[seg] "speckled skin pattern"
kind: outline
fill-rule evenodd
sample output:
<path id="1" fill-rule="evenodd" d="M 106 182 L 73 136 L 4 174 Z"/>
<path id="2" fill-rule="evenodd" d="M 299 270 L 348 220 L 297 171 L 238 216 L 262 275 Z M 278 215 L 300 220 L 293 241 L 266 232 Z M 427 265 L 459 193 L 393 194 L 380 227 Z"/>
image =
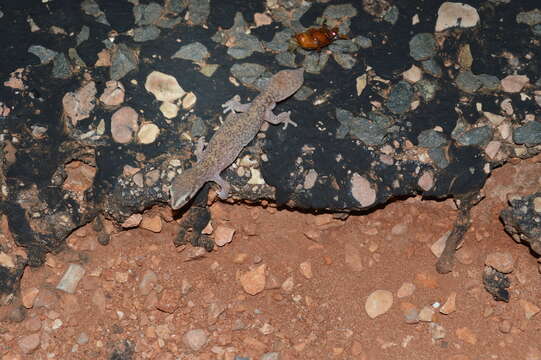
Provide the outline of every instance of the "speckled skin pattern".
<path id="1" fill-rule="evenodd" d="M 277 103 L 284 100 L 291 96 L 303 85 L 304 68 L 294 70 L 283 70 L 274 75 L 265 89 L 249 104 L 240 104 L 238 95 L 224 104 L 224 112 L 231 111 L 220 128 L 216 132 L 204 150 L 200 144 L 195 153 L 199 161 L 193 167 L 176 176 L 172 183 L 170 190 L 170 201 L 173 209 L 178 209 L 184 206 L 202 187 L 207 181 L 212 181 L 218 184 L 221 188 L 218 194 L 223 200 L 228 197 L 230 185 L 220 176 L 221 172 L 234 162 L 244 147 L 253 140 L 266 120 L 274 125 L 284 123 L 284 130 L 288 124 L 296 125 L 290 118 L 290 112 L 283 112 L 277 115 L 271 113 Z"/>

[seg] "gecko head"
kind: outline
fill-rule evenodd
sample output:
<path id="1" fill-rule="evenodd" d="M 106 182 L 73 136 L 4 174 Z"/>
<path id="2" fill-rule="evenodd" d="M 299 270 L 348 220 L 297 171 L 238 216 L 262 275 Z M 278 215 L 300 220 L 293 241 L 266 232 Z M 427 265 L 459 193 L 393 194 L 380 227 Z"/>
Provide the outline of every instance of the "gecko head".
<path id="1" fill-rule="evenodd" d="M 267 88 L 271 90 L 276 102 L 280 102 L 293 95 L 302 85 L 304 81 L 304 68 L 301 68 L 293 70 L 284 70 L 280 71 L 274 75 L 271 79 Z"/>
<path id="2" fill-rule="evenodd" d="M 202 186 L 204 184 L 199 181 L 194 168 L 191 168 L 184 171 L 181 175 L 177 175 L 173 181 L 170 188 L 170 203 L 173 210 L 181 209 L 189 200 L 193 198 Z"/>

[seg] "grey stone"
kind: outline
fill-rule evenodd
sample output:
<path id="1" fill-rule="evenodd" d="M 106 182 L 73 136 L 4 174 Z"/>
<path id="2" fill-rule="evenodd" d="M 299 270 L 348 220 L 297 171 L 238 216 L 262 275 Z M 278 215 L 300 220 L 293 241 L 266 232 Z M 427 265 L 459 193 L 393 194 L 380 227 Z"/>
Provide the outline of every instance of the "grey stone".
<path id="1" fill-rule="evenodd" d="M 208 336 L 204 329 L 194 329 L 188 331 L 183 337 L 184 344 L 188 346 L 191 350 L 196 351 L 200 350 L 208 341 Z"/>
<path id="2" fill-rule="evenodd" d="M 264 50 L 260 42 L 257 37 L 248 34 L 242 33 L 236 33 L 235 37 L 236 37 L 235 45 L 227 49 L 227 54 L 238 60 L 246 58 L 252 55 L 255 51 L 263 52 Z"/>
<path id="3" fill-rule="evenodd" d="M 384 20 L 393 25 L 396 23 L 399 17 L 399 8 L 393 5 L 385 14 L 383 17 Z"/>
<path id="4" fill-rule="evenodd" d="M 335 137 L 338 139 L 343 139 L 345 138 L 349 131 L 349 126 L 347 126 L 343 124 L 341 124 L 337 129 Z"/>
<path id="5" fill-rule="evenodd" d="M 285 51 L 287 52 L 282 52 L 277 54 L 275 58 L 280 65 L 293 68 L 296 68 L 297 66 L 295 61 L 296 57 L 294 53 L 293 52 Z"/>
<path id="6" fill-rule="evenodd" d="M 350 4 L 344 4 L 342 5 L 330 5 L 326 7 L 324 11 L 322 16 L 327 19 L 338 19 L 349 18 L 353 17 L 357 15 L 357 9 Z"/>
<path id="7" fill-rule="evenodd" d="M 314 94 L 314 90 L 311 88 L 307 86 L 304 85 L 294 94 L 293 98 L 299 101 L 303 101 L 307 99 L 313 94 Z"/>
<path id="8" fill-rule="evenodd" d="M 119 44 L 113 52 L 111 62 L 112 60 L 112 64 L 110 68 L 110 76 L 111 80 L 119 80 L 131 71 L 137 68 L 137 60 L 131 49 L 124 44 Z"/>
<path id="9" fill-rule="evenodd" d="M 526 12 L 521 12 L 517 14 L 516 19 L 517 23 L 523 23 L 532 26 L 539 24 L 541 24 L 541 10 L 537 9 L 536 9 Z"/>
<path id="10" fill-rule="evenodd" d="M 426 73 L 431 75 L 435 77 L 441 77 L 442 73 L 442 69 L 435 59 L 431 58 L 422 62 L 422 67 L 425 71 Z"/>
<path id="11" fill-rule="evenodd" d="M 373 44 L 371 39 L 368 38 L 360 35 L 352 39 L 353 42 L 360 46 L 360 48 L 365 49 L 372 47 Z"/>
<path id="12" fill-rule="evenodd" d="M 76 49 L 74 48 L 69 48 L 68 51 L 68 56 L 72 63 L 73 63 L 77 66 L 82 67 L 86 67 L 86 65 L 82 59 L 78 54 Z"/>
<path id="13" fill-rule="evenodd" d="M 78 345 L 83 345 L 89 342 L 89 337 L 85 332 L 81 332 L 83 333 L 80 333 L 76 341 Z"/>
<path id="14" fill-rule="evenodd" d="M 348 70 L 354 67 L 356 63 L 356 58 L 352 56 L 349 54 L 345 54 L 337 52 L 333 52 L 332 54 L 335 61 L 343 68 Z"/>
<path id="15" fill-rule="evenodd" d="M 353 114 L 349 111 L 344 109 L 338 108 L 337 108 L 335 112 L 337 121 L 341 124 L 340 125 L 337 130 L 336 137 L 336 138 L 341 139 L 345 138 L 345 137 L 348 133 L 354 118 Z"/>
<path id="16" fill-rule="evenodd" d="M 64 291 L 71 294 L 75 293 L 75 291 L 79 282 L 85 274 L 85 269 L 81 265 L 72 263 L 65 272 L 63 276 L 56 286 L 57 289 Z"/>
<path id="17" fill-rule="evenodd" d="M 480 89 L 483 84 L 481 80 L 475 75 L 470 71 L 464 71 L 459 74 L 455 80 L 457 87 L 461 90 L 467 93 L 475 93 L 479 89 Z"/>
<path id="18" fill-rule="evenodd" d="M 260 358 L 260 360 L 279 360 L 280 358 L 279 353 L 277 352 L 270 352 L 263 354 Z"/>
<path id="19" fill-rule="evenodd" d="M 431 148 L 437 148 L 443 145 L 447 144 L 448 140 L 444 134 L 440 132 L 436 131 L 432 129 L 428 129 L 423 131 L 419 134 L 417 139 L 418 141 L 418 146 L 422 147 Z"/>
<path id="20" fill-rule="evenodd" d="M 513 130 L 513 141 L 517 144 L 523 144 L 528 146 L 532 146 L 536 145 L 541 144 L 541 122 L 536 121 L 532 121 L 522 126 L 521 126 Z"/>
<path id="21" fill-rule="evenodd" d="M 76 41 L 76 46 L 78 46 L 85 41 L 89 39 L 90 34 L 90 30 L 88 26 L 84 25 L 83 25 L 80 32 L 77 34 Z"/>
<path id="22" fill-rule="evenodd" d="M 259 77 L 266 71 L 263 65 L 252 63 L 243 63 L 241 64 L 234 64 L 231 68 L 231 73 L 234 77 L 238 79 L 245 85 L 250 85 L 254 84 Z"/>
<path id="23" fill-rule="evenodd" d="M 429 149 L 428 153 L 430 157 L 438 168 L 442 169 L 446 168 L 449 164 L 449 160 L 447 159 L 446 154 L 443 148 L 439 147 L 440 148 L 435 148 Z"/>
<path id="24" fill-rule="evenodd" d="M 423 99 L 427 102 L 429 102 L 433 100 L 439 88 L 438 84 L 434 80 L 426 79 L 422 79 L 413 85 L 415 89 Z"/>
<path id="25" fill-rule="evenodd" d="M 344 109 L 338 108 L 336 108 L 335 115 L 336 113 L 336 118 L 340 123 L 349 127 L 352 123 L 355 117 L 353 116 L 352 112 L 349 111 Z"/>
<path id="26" fill-rule="evenodd" d="M 191 134 L 192 136 L 197 137 L 205 136 L 207 133 L 207 127 L 205 122 L 199 117 L 195 117 L 192 119 Z"/>
<path id="27" fill-rule="evenodd" d="M 190 0 L 188 7 L 189 19 L 192 24 L 197 25 L 201 25 L 205 24 L 210 13 L 210 0 Z"/>
<path id="28" fill-rule="evenodd" d="M 105 15 L 106 14 L 102 14 L 96 18 L 96 20 L 97 22 L 105 25 L 110 26 L 110 24 L 107 19 Z"/>
<path id="29" fill-rule="evenodd" d="M 270 42 L 263 42 L 265 48 L 272 51 L 279 52 L 287 52 L 290 45 L 291 40 L 295 33 L 290 29 L 286 29 L 276 33 L 273 38 Z"/>
<path id="30" fill-rule="evenodd" d="M 331 43 L 328 48 L 331 52 L 352 53 L 356 53 L 359 49 L 359 45 L 352 40 L 348 40 L 338 39 Z"/>
<path id="31" fill-rule="evenodd" d="M 532 31 L 535 36 L 540 36 L 541 38 L 541 24 L 538 24 L 532 27 Z"/>
<path id="32" fill-rule="evenodd" d="M 385 127 L 381 125 L 381 119 L 377 119 L 380 121 L 371 121 L 368 119 L 361 117 L 356 117 L 348 110 L 337 108 L 336 111 L 336 119 L 340 124 L 336 136 L 338 138 L 344 138 L 348 133 L 368 145 L 381 145 L 386 134 Z"/>
<path id="33" fill-rule="evenodd" d="M 399 81 L 394 87 L 391 91 L 390 95 L 385 104 L 390 111 L 396 114 L 402 114 L 406 112 L 410 109 L 411 102 L 413 95 L 413 91 L 411 87 L 408 83 L 404 81 Z"/>
<path id="34" fill-rule="evenodd" d="M 387 128 L 393 125 L 394 121 L 395 120 L 391 117 L 373 111 L 368 113 L 368 119 L 369 119 L 376 124 L 381 127 Z"/>
<path id="35" fill-rule="evenodd" d="M 173 12 L 180 13 L 185 10 L 188 5 L 187 0 L 169 0 L 171 1 L 166 1 L 167 7 L 167 9 Z"/>
<path id="36" fill-rule="evenodd" d="M 493 133 L 491 126 L 483 126 L 481 127 L 475 128 L 467 131 L 463 133 L 458 136 L 457 141 L 462 145 L 467 145 L 465 146 L 472 145 L 483 146 L 487 144 L 491 140 Z"/>
<path id="37" fill-rule="evenodd" d="M 65 54 L 59 53 L 55 57 L 53 61 L 53 65 L 52 74 L 53 77 L 59 79 L 66 79 L 72 76 L 72 72 L 70 64 Z"/>
<path id="38" fill-rule="evenodd" d="M 150 26 L 146 26 L 135 28 L 133 37 L 134 41 L 139 42 L 151 41 L 157 39 L 162 31 L 156 26 L 154 25 L 148 25 Z"/>
<path id="39" fill-rule="evenodd" d="M 193 42 L 195 43 L 188 44 L 181 47 L 171 58 L 178 58 L 195 62 L 201 62 L 208 58 L 210 54 L 206 47 L 202 43 L 198 42 Z"/>
<path id="40" fill-rule="evenodd" d="M 136 24 L 140 26 L 149 25 L 154 24 L 160 17 L 164 11 L 163 7 L 155 2 L 152 2 L 148 4 L 141 4 L 133 7 L 133 11 Z"/>
<path id="41" fill-rule="evenodd" d="M 180 17 L 169 18 L 165 17 L 161 17 L 156 23 L 155 25 L 161 28 L 170 29 L 174 28 L 177 25 L 181 23 L 183 19 Z"/>
<path id="42" fill-rule="evenodd" d="M 354 118 L 353 122 L 351 123 L 349 133 L 353 136 L 357 138 L 367 145 L 379 145 L 383 144 L 383 141 L 386 134 L 385 128 L 381 127 L 367 119 L 362 117 L 360 118 Z"/>
<path id="43" fill-rule="evenodd" d="M 81 4 L 81 8 L 85 14 L 95 17 L 97 17 L 103 14 L 98 4 L 93 0 L 84 0 Z"/>
<path id="44" fill-rule="evenodd" d="M 436 55 L 437 49 L 436 42 L 434 36 L 430 33 L 419 33 L 414 36 L 409 42 L 410 52 L 410 56 L 416 60 L 420 61 L 422 60 L 426 60 Z"/>
<path id="45" fill-rule="evenodd" d="M 495 76 L 487 74 L 479 74 L 478 76 L 477 74 L 477 79 L 481 81 L 481 86 L 480 91 L 485 92 L 491 92 L 498 91 L 501 87 L 499 78 Z"/>
<path id="46" fill-rule="evenodd" d="M 58 54 L 58 52 L 51 50 L 40 45 L 32 45 L 28 48 L 28 52 L 39 57 L 41 64 L 47 64 L 51 62 Z"/>
<path id="47" fill-rule="evenodd" d="M 326 64 L 329 58 L 329 54 L 325 52 L 310 52 L 305 58 L 303 62 L 303 67 L 307 73 L 315 74 L 319 74 Z"/>
<path id="48" fill-rule="evenodd" d="M 249 28 L 241 12 L 237 12 L 235 16 L 233 25 L 231 28 L 217 31 L 211 38 L 212 40 L 225 46 L 230 39 L 234 38 L 233 46 L 229 47 L 227 51 L 228 54 L 236 59 L 242 59 L 251 56 L 255 51 L 264 52 L 262 44 L 257 37 L 246 33 L 246 30 Z"/>

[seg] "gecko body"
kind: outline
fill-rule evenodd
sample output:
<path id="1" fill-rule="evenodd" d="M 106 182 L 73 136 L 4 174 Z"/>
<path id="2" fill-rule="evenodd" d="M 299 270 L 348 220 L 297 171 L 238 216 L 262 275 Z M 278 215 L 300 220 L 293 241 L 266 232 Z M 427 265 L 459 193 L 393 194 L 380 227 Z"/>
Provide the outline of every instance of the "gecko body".
<path id="1" fill-rule="evenodd" d="M 216 132 L 204 149 L 202 142 L 198 143 L 195 153 L 197 160 L 196 164 L 175 177 L 170 187 L 170 201 L 173 209 L 178 209 L 184 206 L 203 186 L 206 182 L 211 181 L 216 183 L 220 186 L 219 197 L 223 199 L 227 198 L 230 186 L 219 174 L 235 161 L 244 147 L 254 139 L 265 121 L 275 124 L 284 124 L 284 129 L 290 124 L 297 126 L 290 118 L 290 112 L 283 112 L 275 116 L 272 111 L 278 102 L 282 101 L 293 95 L 303 85 L 303 68 L 293 70 L 282 70 L 273 76 L 264 90 L 249 104 L 240 104 L 238 95 L 224 104 L 224 112 L 231 111 L 220 128 Z"/>

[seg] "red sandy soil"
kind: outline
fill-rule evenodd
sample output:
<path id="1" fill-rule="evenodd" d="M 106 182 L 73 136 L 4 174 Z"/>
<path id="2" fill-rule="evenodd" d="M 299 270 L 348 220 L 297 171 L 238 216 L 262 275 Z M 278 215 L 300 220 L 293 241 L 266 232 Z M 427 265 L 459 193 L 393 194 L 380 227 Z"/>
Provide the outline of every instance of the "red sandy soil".
<path id="1" fill-rule="evenodd" d="M 196 259 L 198 250 L 190 246 L 175 248 L 172 241 L 179 228 L 179 223 L 163 221 L 162 231 L 154 232 L 139 228 L 115 234 L 108 246 L 98 245 L 96 233 L 88 225 L 70 236 L 66 251 L 48 257 L 46 264 L 39 268 L 27 268 L 22 279 L 22 289 L 28 309 L 24 322 L 0 324 L 0 359 L 108 359 L 115 350 L 121 354 L 124 339 L 133 343 L 133 359 L 288 359 L 528 359 L 541 359 L 540 329 L 541 315 L 531 316 L 541 306 L 538 264 L 526 246 L 514 242 L 504 231 L 498 215 L 506 205 L 508 195 L 526 193 L 540 187 L 541 164 L 532 159 L 505 166 L 494 173 L 484 190 L 486 198 L 473 210 L 473 225 L 467 233 L 452 273 L 440 276 L 435 270 L 436 258 L 429 249 L 432 244 L 451 229 L 456 213 L 453 201 L 427 201 L 417 198 L 392 203 L 367 215 L 353 215 L 344 220 L 334 218 L 332 214 L 307 214 L 268 207 L 216 203 L 211 206 L 213 237 L 220 226 L 235 229 L 232 241 Z M 497 302 L 483 288 L 482 277 L 486 256 L 494 252 L 508 252 L 514 259 L 509 303 Z M 372 320 L 364 309 L 367 298 L 375 289 L 392 292 L 393 303 L 388 311 Z M 73 295 L 54 289 L 71 262 L 81 264 L 86 271 Z M 406 322 L 405 312 L 433 308 L 432 321 Z M 186 343 L 185 334 L 192 329 L 201 329 L 203 345 L 198 351 Z M 452 293 L 456 293 L 456 306 L 445 316 L 436 305 L 445 303 Z M 410 296 L 398 298 L 397 292 L 404 283 L 412 283 L 416 288 Z M 154 209 L 144 216 L 163 214 L 164 210 Z M 260 276 L 248 277 L 258 271 Z"/>

